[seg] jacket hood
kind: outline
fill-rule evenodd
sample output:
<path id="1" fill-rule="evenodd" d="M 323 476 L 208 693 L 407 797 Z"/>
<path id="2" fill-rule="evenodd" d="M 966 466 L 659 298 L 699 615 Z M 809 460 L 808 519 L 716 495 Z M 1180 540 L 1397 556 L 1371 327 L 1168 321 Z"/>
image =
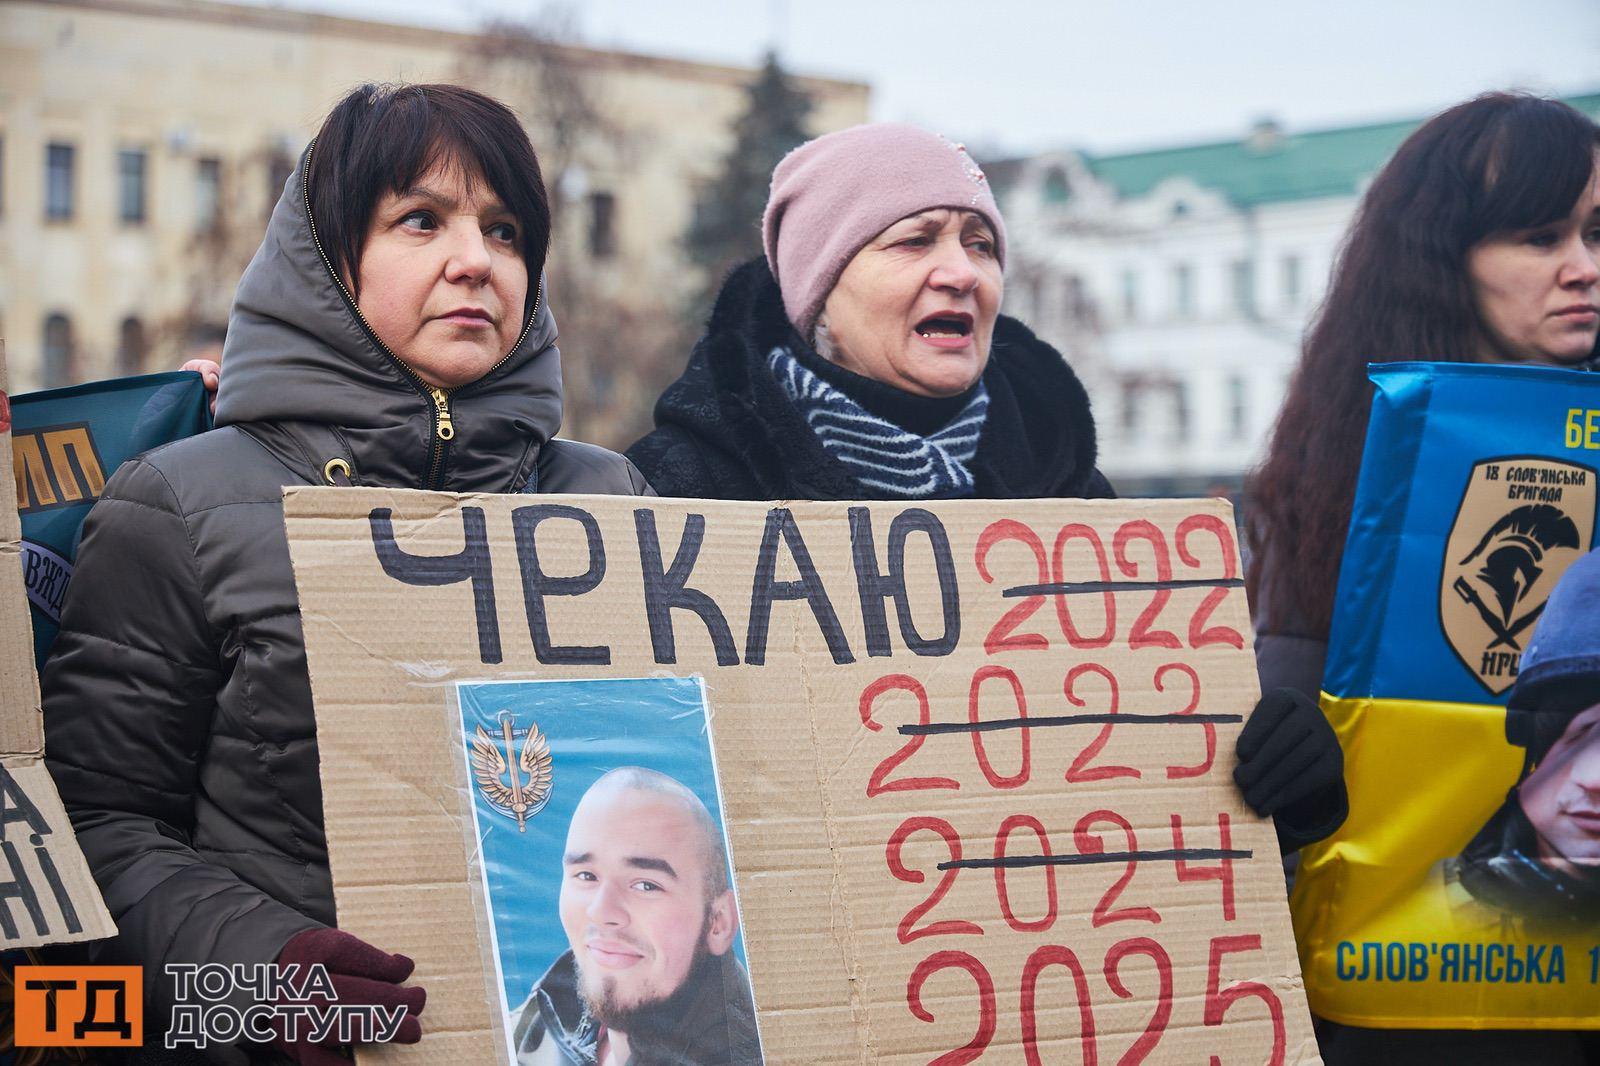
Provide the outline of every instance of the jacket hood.
<path id="1" fill-rule="evenodd" d="M 351 480 L 359 484 L 438 488 L 454 491 L 504 491 L 518 489 L 531 469 L 539 446 L 558 431 L 562 412 L 560 361 L 555 320 L 542 299 L 543 279 L 529 294 L 524 334 L 509 356 L 485 377 L 447 392 L 455 436 L 446 442 L 435 437 L 435 401 L 423 382 L 378 343 L 349 300 L 317 243 L 303 187 L 314 142 L 289 178 L 270 219 L 264 239 L 240 280 L 230 315 L 216 409 L 216 425 L 273 423 L 300 442 L 316 434 L 293 431 L 294 423 L 334 429 L 353 458 Z M 275 439 L 268 446 L 294 454 L 294 445 Z"/>

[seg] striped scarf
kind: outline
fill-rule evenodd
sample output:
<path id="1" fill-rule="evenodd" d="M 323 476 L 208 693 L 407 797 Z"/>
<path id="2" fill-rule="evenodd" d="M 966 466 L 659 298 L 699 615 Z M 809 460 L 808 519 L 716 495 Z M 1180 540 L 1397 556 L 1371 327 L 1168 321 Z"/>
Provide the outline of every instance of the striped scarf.
<path id="1" fill-rule="evenodd" d="M 842 463 L 863 487 L 893 498 L 925 499 L 969 497 L 974 493 L 974 478 L 968 466 L 975 456 L 989 405 L 987 390 L 981 383 L 970 401 L 947 425 L 924 438 L 874 415 L 799 362 L 789 350 L 780 346 L 771 351 L 767 360 L 779 384 L 804 417 L 828 453 Z"/>

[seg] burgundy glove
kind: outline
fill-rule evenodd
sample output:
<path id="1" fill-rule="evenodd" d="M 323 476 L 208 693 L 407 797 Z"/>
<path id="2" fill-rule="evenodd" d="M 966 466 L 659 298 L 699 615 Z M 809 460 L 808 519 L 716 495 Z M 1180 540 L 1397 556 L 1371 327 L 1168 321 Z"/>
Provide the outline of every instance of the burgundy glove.
<path id="1" fill-rule="evenodd" d="M 414 1045 L 421 1039 L 420 1015 L 427 995 L 422 987 L 400 985 L 414 970 L 414 962 L 406 956 L 387 953 L 348 933 L 333 928 L 314 928 L 297 933 L 283 948 L 276 962 L 281 966 L 299 964 L 302 983 L 307 966 L 320 964 L 326 968 L 340 1005 L 367 1005 L 391 1008 L 402 1004 L 408 1010 L 392 1042 Z M 333 1034 L 314 1044 L 303 1029 L 292 1044 L 283 1035 L 273 1043 L 301 1066 L 348 1066 L 350 1060 L 338 1053 L 338 1035 Z M 330 1005 L 319 997 L 313 997 L 313 1005 Z"/>

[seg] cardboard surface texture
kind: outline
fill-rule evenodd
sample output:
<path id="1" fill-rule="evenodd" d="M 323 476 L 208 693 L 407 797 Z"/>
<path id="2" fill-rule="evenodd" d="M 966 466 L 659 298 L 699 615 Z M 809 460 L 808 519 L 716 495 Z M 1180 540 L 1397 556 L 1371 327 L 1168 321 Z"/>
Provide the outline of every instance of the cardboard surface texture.
<path id="1" fill-rule="evenodd" d="M 81 853 L 53 783 L 43 763 L 44 741 L 38 681 L 34 665 L 33 641 L 21 566 L 21 532 L 14 485 L 8 390 L 3 348 L 0 344 L 0 468 L 7 478 L 0 508 L 0 949 L 105 938 L 116 931 Z"/>
<path id="2" fill-rule="evenodd" d="M 508 1062 L 507 1022 L 475 819 L 457 686 L 506 679 L 701 678 L 764 1058 L 769 1063 L 1118 1062 L 1318 1063 L 1291 934 L 1274 831 L 1242 806 L 1231 784 L 1234 740 L 1258 693 L 1232 513 L 1222 501 L 1008 501 L 756 504 L 633 498 L 445 495 L 389 490 L 288 488 L 284 502 L 317 714 L 325 817 L 340 926 L 387 950 L 411 954 L 428 993 L 422 1045 L 362 1052 L 368 1062 Z M 558 745 L 552 784 L 525 754 L 526 780 L 568 787 Z"/>

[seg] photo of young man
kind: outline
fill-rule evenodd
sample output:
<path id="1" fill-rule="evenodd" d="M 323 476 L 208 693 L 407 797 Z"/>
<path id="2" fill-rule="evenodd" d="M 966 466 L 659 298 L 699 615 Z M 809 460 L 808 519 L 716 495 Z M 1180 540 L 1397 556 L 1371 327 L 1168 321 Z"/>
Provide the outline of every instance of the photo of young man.
<path id="1" fill-rule="evenodd" d="M 570 947 L 550 967 L 515 1014 L 513 1037 L 519 1066 L 553 1066 L 576 1063 L 610 1066 L 738 1066 L 761 1062 L 748 975 L 731 950 L 739 925 L 721 829 L 695 793 L 669 775 L 638 767 L 623 767 L 604 774 L 584 793 L 571 820 L 561 861 L 560 919 Z"/>

